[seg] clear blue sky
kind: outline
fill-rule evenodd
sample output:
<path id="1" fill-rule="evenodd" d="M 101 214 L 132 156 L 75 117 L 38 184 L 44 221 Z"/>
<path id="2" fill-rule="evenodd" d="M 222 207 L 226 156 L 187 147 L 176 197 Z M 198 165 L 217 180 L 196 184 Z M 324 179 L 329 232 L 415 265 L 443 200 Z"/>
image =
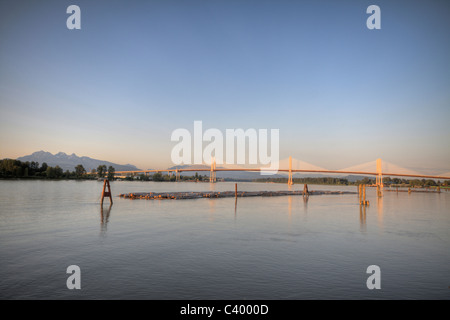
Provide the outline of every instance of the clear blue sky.
<path id="1" fill-rule="evenodd" d="M 0 158 L 22 156 L 38 150 L 74 153 L 121 163 L 132 163 L 141 168 L 163 168 L 171 166 L 170 153 L 175 143 L 170 141 L 171 132 L 178 128 L 193 129 L 193 120 L 202 120 L 204 128 L 276 128 L 280 129 L 280 158 L 293 157 L 327 168 L 338 169 L 380 158 L 403 166 L 448 173 L 450 160 L 450 3 L 446 1 L 237 1 L 230 0 L 178 1 L 61 1 L 1 1 L 0 6 Z M 71 3 L 81 7 L 81 30 L 68 30 L 66 9 Z M 368 30 L 366 9 L 371 3 L 381 7 L 381 30 Z"/>

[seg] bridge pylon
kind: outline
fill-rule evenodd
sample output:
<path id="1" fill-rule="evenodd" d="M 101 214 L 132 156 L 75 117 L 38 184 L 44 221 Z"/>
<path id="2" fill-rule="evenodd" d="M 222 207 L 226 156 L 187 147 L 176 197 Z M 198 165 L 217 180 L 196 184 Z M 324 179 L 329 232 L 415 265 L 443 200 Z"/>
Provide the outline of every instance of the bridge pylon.
<path id="1" fill-rule="evenodd" d="M 382 161 L 381 159 L 377 159 L 376 162 L 377 170 L 376 183 L 377 191 L 377 195 L 378 197 L 382 197 L 383 195 L 383 187 L 382 168 Z"/>
<path id="2" fill-rule="evenodd" d="M 288 186 L 289 186 L 293 185 L 292 168 L 292 158 L 290 155 L 289 160 L 289 171 L 288 182 Z"/>

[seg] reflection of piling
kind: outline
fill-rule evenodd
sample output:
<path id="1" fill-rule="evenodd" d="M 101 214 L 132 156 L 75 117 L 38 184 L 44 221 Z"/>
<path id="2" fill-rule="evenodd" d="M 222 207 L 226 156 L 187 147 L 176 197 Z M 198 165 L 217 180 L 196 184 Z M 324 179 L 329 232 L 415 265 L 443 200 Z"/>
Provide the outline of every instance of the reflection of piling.
<path id="1" fill-rule="evenodd" d="M 365 231 L 366 229 L 366 206 L 360 206 L 360 227 L 361 231 Z"/>
<path id="2" fill-rule="evenodd" d="M 109 221 L 110 212 L 112 207 L 112 204 L 110 204 L 109 208 L 104 211 L 104 209 L 102 205 L 100 209 L 101 225 L 101 232 L 104 233 L 107 231 L 107 225 Z"/>

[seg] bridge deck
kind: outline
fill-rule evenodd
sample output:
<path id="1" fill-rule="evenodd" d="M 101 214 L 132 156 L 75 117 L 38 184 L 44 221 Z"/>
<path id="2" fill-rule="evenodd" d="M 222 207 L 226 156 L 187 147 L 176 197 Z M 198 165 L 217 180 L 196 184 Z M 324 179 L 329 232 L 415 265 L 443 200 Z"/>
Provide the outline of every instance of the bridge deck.
<path id="1" fill-rule="evenodd" d="M 276 171 L 281 172 L 304 173 L 320 173 L 343 174 L 366 175 L 376 176 L 379 174 L 375 172 L 348 171 L 332 170 L 307 170 L 291 169 L 293 170 L 285 169 L 279 169 Z M 129 174 L 147 173 L 166 172 L 209 172 L 212 170 L 208 168 L 200 169 L 194 169 L 191 168 L 187 169 L 180 169 L 148 170 L 126 171 L 116 171 L 115 174 L 122 174 L 120 175 Z M 383 172 L 382 174 L 385 178 L 387 176 L 408 177 L 450 180 L 450 177 L 430 175 L 422 175 L 394 173 L 387 173 Z M 274 172 L 263 168 L 238 169 L 218 168 L 212 171 L 219 172 L 240 172 Z"/>

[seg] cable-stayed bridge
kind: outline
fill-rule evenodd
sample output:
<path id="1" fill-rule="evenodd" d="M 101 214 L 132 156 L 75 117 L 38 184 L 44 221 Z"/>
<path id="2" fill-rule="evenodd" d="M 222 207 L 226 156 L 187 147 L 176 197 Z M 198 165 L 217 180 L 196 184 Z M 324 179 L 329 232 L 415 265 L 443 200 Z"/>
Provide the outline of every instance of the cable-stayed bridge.
<path id="1" fill-rule="evenodd" d="M 181 172 L 210 172 L 210 182 L 216 182 L 216 173 L 225 171 L 230 172 L 259 172 L 263 174 L 278 173 L 288 173 L 288 184 L 293 184 L 292 177 L 294 173 L 340 174 L 362 175 L 377 176 L 377 185 L 382 185 L 382 176 L 407 177 L 430 179 L 441 179 L 445 180 L 450 179 L 450 172 L 440 175 L 426 175 L 379 159 L 369 162 L 338 170 L 328 170 L 300 160 L 290 157 L 279 161 L 276 172 L 267 167 L 244 168 L 235 166 L 217 168 L 215 160 L 212 160 L 210 167 L 203 166 L 198 168 L 189 167 L 185 168 L 160 169 L 128 171 L 116 171 L 115 175 L 127 176 L 139 174 L 147 174 L 159 172 L 166 172 L 170 175 L 174 173 L 178 179 Z"/>

